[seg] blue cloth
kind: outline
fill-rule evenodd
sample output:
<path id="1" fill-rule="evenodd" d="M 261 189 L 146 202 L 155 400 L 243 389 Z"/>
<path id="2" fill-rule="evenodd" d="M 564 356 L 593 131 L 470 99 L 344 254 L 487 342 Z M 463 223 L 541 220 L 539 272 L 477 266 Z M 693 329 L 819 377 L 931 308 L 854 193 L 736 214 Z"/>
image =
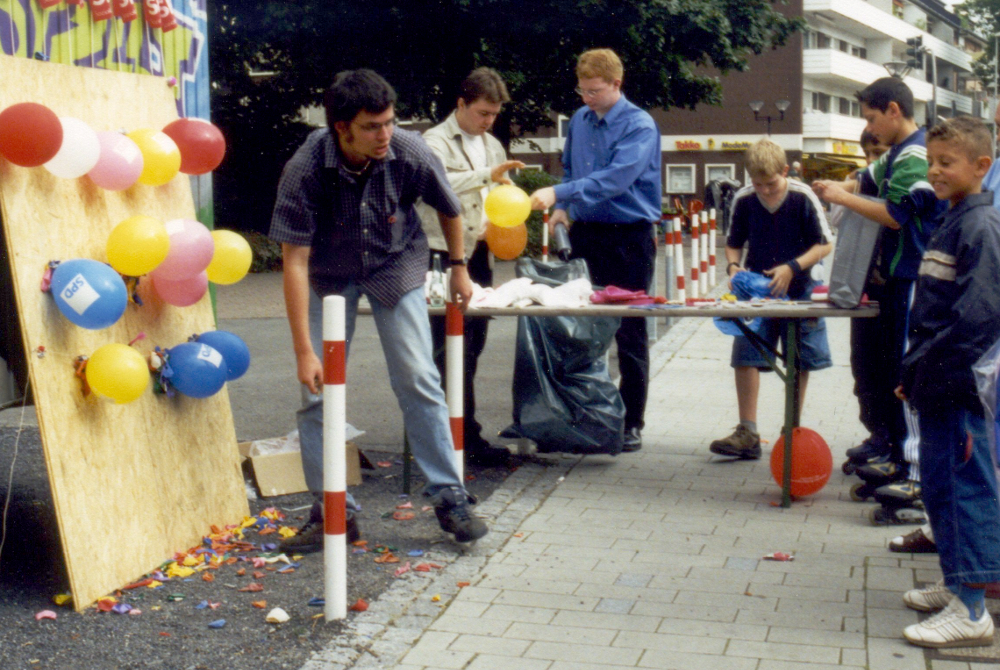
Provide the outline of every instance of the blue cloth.
<path id="1" fill-rule="evenodd" d="M 446 216 L 459 216 L 461 206 L 450 185 L 440 160 L 429 148 L 418 133 L 398 129 L 394 131 L 386 159 L 371 161 L 364 175 L 352 174 L 344 164 L 334 136 L 325 128 L 312 132 L 286 165 L 279 183 L 269 236 L 277 242 L 310 248 L 309 273 L 311 285 L 320 294 L 339 293 L 349 282 L 357 281 L 365 292 L 390 308 L 405 293 L 424 284 L 429 252 L 427 240 L 414 205 L 419 198 Z"/>
<path id="2" fill-rule="evenodd" d="M 586 106 L 579 109 L 571 119 L 562 156 L 563 182 L 555 187 L 557 200 L 555 208 L 567 210 L 571 220 L 620 224 L 659 221 L 662 212 L 661 139 L 658 128 L 650 115 L 630 102 L 623 95 L 602 119 Z"/>
<path id="3" fill-rule="evenodd" d="M 408 292 L 391 308 L 369 295 L 375 322 L 385 355 L 392 388 L 403 412 L 406 431 L 413 455 L 427 482 L 423 493 L 432 496 L 445 487 L 465 488 L 458 473 L 450 430 L 449 415 L 439 375 L 431 355 L 431 334 L 423 286 Z M 322 396 L 313 395 L 303 384 L 303 406 L 297 414 L 304 473 L 310 491 L 319 492 L 323 490 L 323 409 Z M 340 293 L 346 300 L 346 318 L 345 331 L 348 353 L 355 328 L 358 302 L 364 291 L 358 283 L 351 281 Z M 314 292 L 310 297 L 309 315 L 312 344 L 315 351 L 322 351 L 322 302 Z"/>
<path id="4" fill-rule="evenodd" d="M 993 195 L 993 206 L 1000 211 L 1000 162 L 995 161 L 991 166 L 988 172 L 984 178 L 981 187 L 983 191 L 991 191 Z"/>
<path id="5" fill-rule="evenodd" d="M 770 285 L 771 279 L 765 275 L 748 271 L 736 272 L 730 280 L 730 287 L 733 294 L 739 300 L 744 301 L 762 298 L 771 298 Z M 717 328 L 724 334 L 740 337 L 745 335 L 734 322 L 738 319 L 722 317 L 714 317 L 713 321 Z M 759 317 L 741 319 L 751 331 L 758 332 L 763 319 Z"/>
<path id="6" fill-rule="evenodd" d="M 919 412 L 920 440 L 920 466 L 923 473 L 922 497 L 932 528 L 946 585 L 955 593 L 960 584 L 990 583 L 1000 581 L 1000 514 L 995 456 L 988 441 L 986 421 L 982 415 L 961 407 Z M 965 459 L 971 447 L 971 457 Z"/>

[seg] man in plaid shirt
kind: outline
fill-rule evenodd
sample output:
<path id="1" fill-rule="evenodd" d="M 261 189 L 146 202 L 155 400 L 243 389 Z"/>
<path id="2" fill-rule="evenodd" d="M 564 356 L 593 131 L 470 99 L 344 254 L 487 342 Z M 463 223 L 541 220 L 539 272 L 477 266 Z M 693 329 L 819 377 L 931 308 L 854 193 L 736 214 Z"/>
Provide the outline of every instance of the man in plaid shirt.
<path id="1" fill-rule="evenodd" d="M 297 363 L 298 380 L 303 384 L 303 406 L 297 415 L 306 482 L 318 499 L 305 526 L 281 548 L 301 552 L 322 548 L 322 401 L 323 367 L 317 352 L 322 350 L 321 298 L 341 294 L 347 302 L 346 335 L 349 352 L 360 296 L 368 296 L 385 355 L 393 389 L 403 412 L 407 435 L 417 462 L 428 482 L 423 493 L 432 499 L 441 528 L 463 543 L 484 536 L 489 530 L 468 508 L 476 501 L 466 492 L 455 462 L 448 412 L 438 372 L 434 364 L 424 288 L 429 249 L 414 204 L 420 198 L 438 211 L 452 263 L 451 296 L 464 310 L 471 296 L 471 284 L 464 262 L 461 208 L 441 164 L 417 133 L 395 129 L 395 90 L 380 76 L 369 69 L 339 72 L 324 99 L 328 127 L 312 132 L 285 167 L 279 184 L 269 237 L 282 244 L 284 263 L 284 293 Z M 348 497 L 348 539 L 358 538 L 354 500 Z"/>

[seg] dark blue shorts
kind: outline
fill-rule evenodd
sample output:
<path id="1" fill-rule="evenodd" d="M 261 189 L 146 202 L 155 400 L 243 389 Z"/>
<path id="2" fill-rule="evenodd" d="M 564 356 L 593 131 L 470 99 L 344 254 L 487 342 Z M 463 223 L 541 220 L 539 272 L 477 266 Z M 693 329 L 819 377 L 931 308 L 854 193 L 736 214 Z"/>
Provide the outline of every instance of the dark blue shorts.
<path id="1" fill-rule="evenodd" d="M 809 371 L 824 369 L 832 366 L 832 362 L 824 318 L 801 320 L 801 341 L 798 353 L 800 370 Z M 770 366 L 765 358 L 753 345 L 746 336 L 734 337 L 731 360 L 731 367 L 753 367 L 770 371 Z M 762 321 L 758 330 L 759 335 L 773 347 L 781 340 L 781 351 L 786 351 L 787 343 L 787 320 L 768 318 Z"/>

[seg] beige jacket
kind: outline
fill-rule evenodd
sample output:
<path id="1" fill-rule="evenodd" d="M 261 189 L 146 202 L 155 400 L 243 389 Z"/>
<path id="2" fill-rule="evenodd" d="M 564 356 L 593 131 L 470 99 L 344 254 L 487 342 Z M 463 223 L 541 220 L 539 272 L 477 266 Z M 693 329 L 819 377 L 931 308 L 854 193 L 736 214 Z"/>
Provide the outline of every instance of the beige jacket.
<path id="1" fill-rule="evenodd" d="M 485 218 L 483 214 L 483 188 L 495 185 L 491 178 L 491 168 L 507 160 L 503 147 L 497 139 L 488 133 L 484 134 L 488 168 L 474 170 L 464 148 L 464 140 L 454 112 L 443 122 L 426 131 L 423 136 L 430 148 L 441 160 L 444 165 L 450 184 L 461 202 L 464 231 L 465 257 L 470 256 L 485 230 Z M 417 208 L 431 249 L 448 251 L 436 210 L 421 201 Z"/>

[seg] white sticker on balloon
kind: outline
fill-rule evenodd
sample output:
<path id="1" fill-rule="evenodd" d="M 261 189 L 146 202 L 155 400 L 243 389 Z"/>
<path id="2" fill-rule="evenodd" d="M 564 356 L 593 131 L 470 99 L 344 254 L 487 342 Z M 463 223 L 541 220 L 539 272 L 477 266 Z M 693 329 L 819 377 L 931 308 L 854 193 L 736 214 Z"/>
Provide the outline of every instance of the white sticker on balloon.
<path id="1" fill-rule="evenodd" d="M 223 357 L 217 350 L 212 347 L 206 345 L 202 345 L 197 358 L 207 361 L 217 368 L 222 366 L 223 361 Z"/>
<path id="2" fill-rule="evenodd" d="M 102 296 L 89 284 L 82 274 L 78 274 L 72 278 L 60 294 L 61 299 L 74 310 L 77 314 L 82 315 L 95 302 Z"/>
<path id="3" fill-rule="evenodd" d="M 172 235 L 182 233 L 185 229 L 185 223 L 183 219 L 175 219 L 168 221 L 164 224 L 167 231 L 168 235 Z"/>

